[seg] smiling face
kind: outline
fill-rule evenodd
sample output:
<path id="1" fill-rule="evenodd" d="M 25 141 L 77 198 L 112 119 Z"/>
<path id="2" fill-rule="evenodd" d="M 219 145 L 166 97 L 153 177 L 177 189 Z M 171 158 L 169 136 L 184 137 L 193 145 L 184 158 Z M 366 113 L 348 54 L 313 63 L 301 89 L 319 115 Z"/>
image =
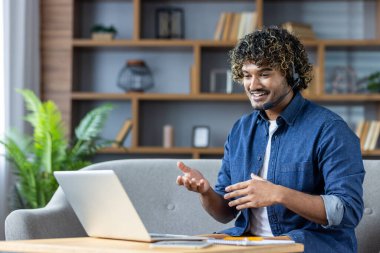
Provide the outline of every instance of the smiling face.
<path id="1" fill-rule="evenodd" d="M 286 82 L 291 86 L 295 85 L 291 79 L 298 77 L 297 85 L 293 87 L 295 92 L 300 91 L 307 88 L 312 78 L 312 66 L 308 59 L 308 56 L 305 48 L 296 36 L 290 33 L 285 29 L 271 26 L 259 29 L 242 37 L 234 48 L 229 53 L 232 73 L 232 77 L 235 82 L 243 84 L 252 104 L 255 109 L 266 109 L 267 115 L 269 110 L 269 105 L 273 105 L 270 110 L 278 109 L 291 99 L 293 93 L 288 87 L 288 93 L 283 91 L 287 88 Z M 257 71 L 270 66 L 268 73 L 271 77 L 267 78 L 267 75 L 264 70 L 264 75 L 257 75 Z M 297 73 L 297 76 L 292 76 L 292 73 Z M 255 91 L 253 94 L 249 91 Z M 285 76 L 285 81 L 282 76 Z M 279 84 L 286 83 L 283 85 Z"/>
<path id="2" fill-rule="evenodd" d="M 242 68 L 243 76 L 243 82 L 244 88 L 253 108 L 257 110 L 264 110 L 264 104 L 270 103 L 274 103 L 275 106 L 265 111 L 269 119 L 275 119 L 287 105 L 291 100 L 294 94 L 287 82 L 285 77 L 281 73 L 281 72 L 270 67 L 264 66 L 259 67 L 253 63 L 245 63 Z"/>

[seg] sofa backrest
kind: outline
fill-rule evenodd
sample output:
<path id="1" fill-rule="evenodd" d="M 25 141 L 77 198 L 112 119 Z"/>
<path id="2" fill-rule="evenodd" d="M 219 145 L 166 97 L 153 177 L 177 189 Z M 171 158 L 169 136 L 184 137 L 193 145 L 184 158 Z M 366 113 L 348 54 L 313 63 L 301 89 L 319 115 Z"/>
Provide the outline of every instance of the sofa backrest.
<path id="1" fill-rule="evenodd" d="M 86 170 L 113 169 L 119 176 L 121 181 L 150 232 L 189 234 L 211 233 L 232 226 L 232 222 L 225 225 L 214 221 L 202 208 L 197 194 L 189 192 L 175 183 L 177 176 L 181 174 L 176 165 L 177 160 L 165 159 L 146 159 L 142 160 L 122 160 L 95 164 L 85 168 Z M 66 202 L 63 192 L 59 189 L 45 208 L 30 210 L 16 210 L 9 215 L 5 223 L 6 240 L 68 237 L 85 236 L 84 231 L 68 203 Z M 359 253 L 380 252 L 380 242 L 379 238 L 380 230 L 380 199 L 379 195 L 380 189 L 380 160 L 365 160 L 364 164 L 366 172 L 364 183 L 364 202 L 365 208 L 363 217 L 356 231 Z M 189 166 L 199 169 L 210 182 L 214 186 L 220 166 L 220 160 L 182 160 Z M 126 220 L 129 218 L 126 213 Z"/>
<path id="2" fill-rule="evenodd" d="M 358 253 L 380 252 L 380 184 L 380 160 L 364 160 L 364 165 L 366 173 L 363 185 L 364 192 L 363 196 L 364 200 L 364 213 L 362 219 L 359 224 L 355 231 L 358 241 Z"/>
<path id="3" fill-rule="evenodd" d="M 198 194 L 188 191 L 183 187 L 178 186 L 176 183 L 177 176 L 183 173 L 176 167 L 177 159 L 129 159 L 100 163 L 87 167 L 86 170 L 98 170 L 111 169 L 115 171 L 149 232 L 161 233 L 192 234 L 212 233 L 233 226 L 233 223 L 226 225 L 217 222 L 205 211 L 201 205 Z M 214 187 L 221 164 L 220 160 L 205 160 L 181 160 L 187 165 L 193 168 L 199 169 Z M 125 216 L 125 222 L 128 222 L 128 213 Z"/>

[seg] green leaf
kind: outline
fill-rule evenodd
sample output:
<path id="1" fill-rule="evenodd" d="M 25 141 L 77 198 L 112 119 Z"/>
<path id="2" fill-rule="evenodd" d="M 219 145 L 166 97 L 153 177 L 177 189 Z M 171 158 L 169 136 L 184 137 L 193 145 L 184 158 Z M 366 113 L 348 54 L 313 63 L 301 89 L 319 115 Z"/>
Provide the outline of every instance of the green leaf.
<path id="1" fill-rule="evenodd" d="M 27 121 L 31 123 L 34 128 L 38 123 L 40 114 L 40 113 L 42 109 L 42 104 L 41 102 L 35 95 L 31 90 L 23 90 L 17 89 L 18 93 L 22 94 L 23 97 L 26 104 L 26 107 L 30 113 L 25 117 Z"/>
<path id="2" fill-rule="evenodd" d="M 23 96 L 27 110 L 25 120 L 31 123 L 33 128 L 33 136 L 9 133 L 0 142 L 6 148 L 6 157 L 13 162 L 13 170 L 17 177 L 16 190 L 16 196 L 22 200 L 18 202 L 25 208 L 36 208 L 45 206 L 51 198 L 58 186 L 53 174 L 54 171 L 65 170 L 74 170 L 82 168 L 90 164 L 89 160 L 99 147 L 106 144 L 100 144 L 99 137 L 101 131 L 104 126 L 107 116 L 112 108 L 112 105 L 105 105 L 95 109 L 87 114 L 83 119 L 74 133 L 79 137 L 73 147 L 69 146 L 69 141 L 66 139 L 64 126 L 60 112 L 54 102 L 50 101 L 42 103 L 31 90 L 17 90 Z"/>
<path id="3" fill-rule="evenodd" d="M 100 133 L 104 125 L 106 120 L 109 113 L 113 108 L 114 107 L 110 104 L 106 104 L 94 109 L 87 114 L 81 121 L 79 125 L 75 130 L 75 134 L 77 139 L 80 140 L 89 141 L 97 137 Z"/>

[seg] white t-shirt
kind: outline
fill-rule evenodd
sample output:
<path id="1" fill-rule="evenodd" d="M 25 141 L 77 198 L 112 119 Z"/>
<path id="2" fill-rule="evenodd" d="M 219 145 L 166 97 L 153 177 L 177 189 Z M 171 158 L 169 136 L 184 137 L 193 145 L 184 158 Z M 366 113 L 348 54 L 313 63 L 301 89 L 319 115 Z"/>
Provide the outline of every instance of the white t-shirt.
<path id="1" fill-rule="evenodd" d="M 251 214 L 250 219 L 251 223 L 250 232 L 255 235 L 260 236 L 273 236 L 270 226 L 266 206 L 261 208 L 251 208 Z M 269 161 L 270 157 L 271 144 L 271 140 L 274 133 L 278 127 L 276 120 L 270 120 L 269 131 L 269 136 L 265 154 L 264 159 L 263 166 L 259 173 L 259 176 L 265 179 L 267 179 Z"/>

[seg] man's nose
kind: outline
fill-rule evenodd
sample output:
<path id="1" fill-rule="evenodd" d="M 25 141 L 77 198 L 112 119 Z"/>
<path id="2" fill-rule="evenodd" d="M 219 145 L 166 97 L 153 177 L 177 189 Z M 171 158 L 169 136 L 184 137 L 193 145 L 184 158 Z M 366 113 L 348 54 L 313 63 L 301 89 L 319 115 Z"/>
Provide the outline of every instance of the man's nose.
<path id="1" fill-rule="evenodd" d="M 259 80 L 258 78 L 253 76 L 250 81 L 249 84 L 249 90 L 253 90 L 257 88 L 259 84 Z"/>

